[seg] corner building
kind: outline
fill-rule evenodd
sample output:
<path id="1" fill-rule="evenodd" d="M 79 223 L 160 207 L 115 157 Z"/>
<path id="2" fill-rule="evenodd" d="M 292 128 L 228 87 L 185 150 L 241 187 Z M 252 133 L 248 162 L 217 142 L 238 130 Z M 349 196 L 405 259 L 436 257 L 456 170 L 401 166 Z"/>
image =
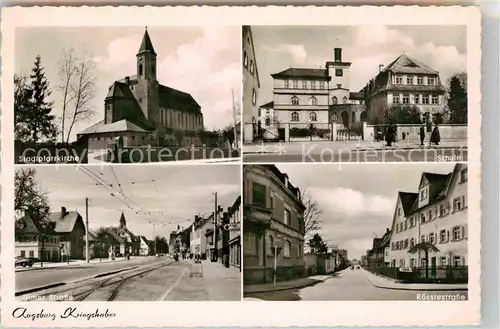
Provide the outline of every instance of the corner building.
<path id="1" fill-rule="evenodd" d="M 305 207 L 301 200 L 300 190 L 291 184 L 287 175 L 281 172 L 273 165 L 244 165 L 243 190 L 244 209 L 243 218 L 243 234 L 244 238 L 243 251 L 243 270 L 245 283 L 257 283 L 272 282 L 274 273 L 274 263 L 276 254 L 276 272 L 277 280 L 287 280 L 305 276 L 304 249 L 304 216 Z"/>
<path id="2" fill-rule="evenodd" d="M 409 249 L 420 242 L 429 242 L 438 248 L 439 252 L 429 252 L 429 268 L 447 267 L 464 267 L 468 266 L 467 247 L 468 236 L 467 231 L 467 180 L 467 164 L 457 164 L 452 172 L 446 175 L 431 173 L 423 173 L 416 193 L 399 192 L 392 227 L 392 233 L 389 253 L 390 267 L 426 267 L 424 251 L 413 254 L 409 253 Z"/>

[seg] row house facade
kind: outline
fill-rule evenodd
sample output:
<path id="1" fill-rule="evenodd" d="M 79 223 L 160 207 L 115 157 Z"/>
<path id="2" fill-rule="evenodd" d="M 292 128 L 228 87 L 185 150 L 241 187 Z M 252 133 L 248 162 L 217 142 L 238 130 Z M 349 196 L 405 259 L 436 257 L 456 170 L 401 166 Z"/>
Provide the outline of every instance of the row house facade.
<path id="1" fill-rule="evenodd" d="M 444 98 L 445 90 L 440 79 L 439 72 L 420 62 L 404 54 L 402 54 L 387 66 L 379 65 L 379 72 L 375 78 L 371 79 L 361 91 L 366 101 L 367 110 L 369 115 L 369 122 L 374 122 L 382 117 L 384 111 L 389 109 L 393 106 L 403 105 L 404 106 L 415 106 L 420 110 L 421 118 L 424 123 L 428 123 L 436 122 L 437 116 L 442 115 L 445 100 Z"/>
<path id="2" fill-rule="evenodd" d="M 241 196 L 238 196 L 233 205 L 228 208 L 227 213 L 227 229 L 229 233 L 228 239 L 229 251 L 229 265 L 234 267 L 241 268 Z"/>
<path id="3" fill-rule="evenodd" d="M 446 175 L 431 173 L 423 173 L 420 182 L 417 193 L 406 193 L 400 192 L 397 199 L 392 228 L 392 232 L 389 254 L 390 263 L 392 267 L 425 267 L 425 259 L 423 251 L 413 254 L 408 253 L 409 249 L 419 243 L 426 242 L 433 244 L 440 251 L 429 253 L 429 266 L 435 267 L 454 266 L 452 267 L 467 266 L 468 259 L 467 250 L 467 165 L 460 163 L 455 166 L 454 171 Z"/>
<path id="4" fill-rule="evenodd" d="M 244 281 L 248 283 L 267 282 L 272 280 L 274 272 L 274 262 L 276 261 L 276 275 L 279 281 L 305 276 L 304 249 L 304 216 L 305 207 L 301 200 L 300 190 L 292 185 L 287 175 L 283 173 L 274 165 L 245 165 L 243 182 L 244 222 L 243 263 Z"/>
<path id="5" fill-rule="evenodd" d="M 242 58 L 243 86 L 243 138 L 244 142 L 253 142 L 257 136 L 261 122 L 259 119 L 258 108 L 260 83 L 258 71 L 257 61 L 252 33 L 250 26 L 243 26 L 242 31 Z"/>
<path id="6" fill-rule="evenodd" d="M 373 240 L 372 249 L 367 251 L 366 260 L 366 264 L 369 268 L 378 267 L 387 267 L 390 265 L 389 254 L 391 234 L 391 230 L 387 227 L 385 234 L 380 238 L 374 238 Z"/>
<path id="7" fill-rule="evenodd" d="M 43 227 L 37 222 L 28 216 L 24 216 L 16 220 L 15 225 L 15 257 L 19 256 L 25 258 L 30 258 L 39 259 L 43 261 L 59 261 L 61 258 L 61 250 L 60 237 L 54 230 L 54 225 L 50 223 L 47 227 Z"/>

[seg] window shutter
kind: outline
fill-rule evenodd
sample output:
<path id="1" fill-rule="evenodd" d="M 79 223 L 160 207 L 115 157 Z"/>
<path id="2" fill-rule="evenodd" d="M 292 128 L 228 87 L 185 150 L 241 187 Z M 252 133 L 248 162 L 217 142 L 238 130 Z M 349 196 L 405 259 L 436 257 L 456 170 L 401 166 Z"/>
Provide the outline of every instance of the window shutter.
<path id="1" fill-rule="evenodd" d="M 448 230 L 446 230 L 446 242 L 449 242 L 450 238 L 450 231 Z"/>
<path id="2" fill-rule="evenodd" d="M 466 239 L 466 226 L 461 226 L 461 237 L 462 239 Z"/>
<path id="3" fill-rule="evenodd" d="M 462 201 L 463 209 L 466 209 L 467 208 L 466 201 L 466 197 L 464 194 L 462 197 Z"/>

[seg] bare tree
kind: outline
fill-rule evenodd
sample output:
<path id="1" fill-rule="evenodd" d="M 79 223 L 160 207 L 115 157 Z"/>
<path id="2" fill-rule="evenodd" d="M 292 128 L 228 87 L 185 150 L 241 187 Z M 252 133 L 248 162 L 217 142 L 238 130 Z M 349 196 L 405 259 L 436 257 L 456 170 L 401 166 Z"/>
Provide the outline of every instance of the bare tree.
<path id="1" fill-rule="evenodd" d="M 65 125 L 67 114 L 67 110 L 71 102 L 73 101 L 74 95 L 71 91 L 71 85 L 73 81 L 73 78 L 76 72 L 76 58 L 74 55 L 74 50 L 72 48 L 63 50 L 63 54 L 58 66 L 59 84 L 57 88 L 63 98 L 62 103 L 61 131 L 61 141 L 65 143 Z"/>
<path id="2" fill-rule="evenodd" d="M 320 229 L 321 221 L 321 217 L 322 211 L 318 204 L 316 200 L 315 201 L 306 187 L 301 194 L 301 201 L 306 208 L 304 212 L 304 233 L 305 231 L 304 237 L 307 242 L 311 236 Z"/>
<path id="3" fill-rule="evenodd" d="M 96 64 L 91 55 L 84 53 L 81 57 L 76 60 L 75 71 L 70 87 L 73 99 L 73 111 L 69 115 L 69 127 L 66 138 L 66 143 L 68 143 L 74 125 L 78 122 L 87 120 L 95 114 L 91 102 L 95 95 L 95 77 L 94 73 Z"/>

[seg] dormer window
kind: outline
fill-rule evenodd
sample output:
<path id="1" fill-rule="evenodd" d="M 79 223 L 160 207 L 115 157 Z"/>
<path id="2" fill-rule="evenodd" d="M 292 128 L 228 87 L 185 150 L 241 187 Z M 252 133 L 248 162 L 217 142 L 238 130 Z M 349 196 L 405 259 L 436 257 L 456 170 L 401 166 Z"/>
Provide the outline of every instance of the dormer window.
<path id="1" fill-rule="evenodd" d="M 460 183 L 464 183 L 467 182 L 468 178 L 468 169 L 466 168 L 462 170 L 460 176 Z"/>

